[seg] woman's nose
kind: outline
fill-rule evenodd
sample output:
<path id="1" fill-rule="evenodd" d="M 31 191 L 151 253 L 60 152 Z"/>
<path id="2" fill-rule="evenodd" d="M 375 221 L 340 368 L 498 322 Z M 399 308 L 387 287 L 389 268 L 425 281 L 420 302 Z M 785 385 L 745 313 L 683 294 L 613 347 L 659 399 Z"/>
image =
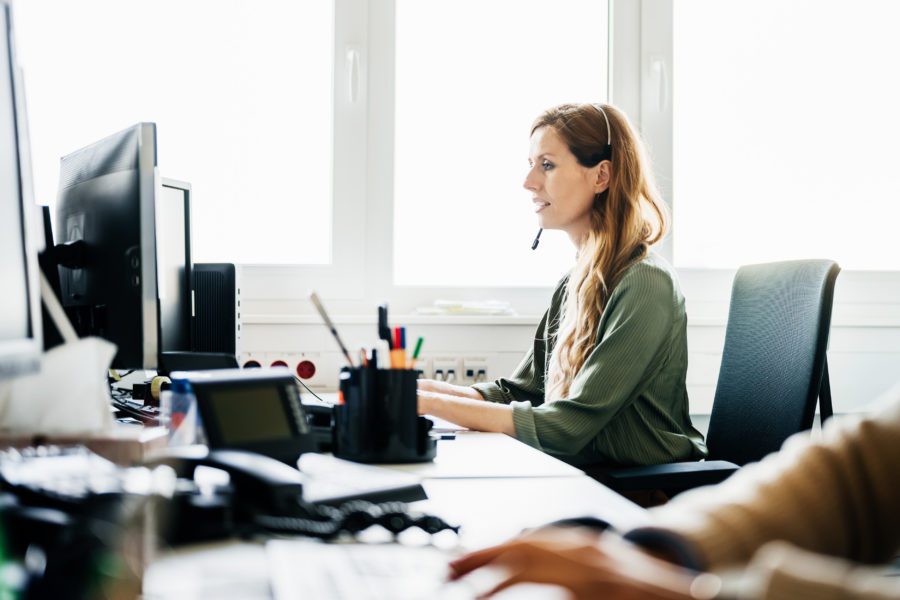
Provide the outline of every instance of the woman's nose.
<path id="1" fill-rule="evenodd" d="M 533 170 L 529 170 L 523 183 L 523 187 L 527 190 L 534 192 L 538 189 L 536 178 Z"/>

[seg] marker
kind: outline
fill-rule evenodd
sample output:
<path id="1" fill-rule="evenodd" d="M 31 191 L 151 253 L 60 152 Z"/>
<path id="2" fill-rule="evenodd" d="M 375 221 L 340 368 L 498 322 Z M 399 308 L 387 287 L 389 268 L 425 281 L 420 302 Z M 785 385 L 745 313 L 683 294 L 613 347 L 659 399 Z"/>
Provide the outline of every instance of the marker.
<path id="1" fill-rule="evenodd" d="M 407 366 L 406 355 L 403 343 L 403 328 L 397 326 L 394 330 L 394 339 L 393 348 L 391 351 L 391 368 L 396 369 L 405 369 Z"/>
<path id="2" fill-rule="evenodd" d="M 316 293 L 314 292 L 310 294 L 310 299 L 316 308 L 323 320 L 326 326 L 331 332 L 350 366 L 353 367 L 355 366 L 347 350 L 341 340 L 337 332 L 335 327 L 326 312 L 324 307 Z"/>
<path id="3" fill-rule="evenodd" d="M 418 358 L 423 344 L 424 339 L 421 335 L 417 340 L 411 359 L 409 363 L 408 368 L 413 369 L 415 368 L 415 363 Z"/>

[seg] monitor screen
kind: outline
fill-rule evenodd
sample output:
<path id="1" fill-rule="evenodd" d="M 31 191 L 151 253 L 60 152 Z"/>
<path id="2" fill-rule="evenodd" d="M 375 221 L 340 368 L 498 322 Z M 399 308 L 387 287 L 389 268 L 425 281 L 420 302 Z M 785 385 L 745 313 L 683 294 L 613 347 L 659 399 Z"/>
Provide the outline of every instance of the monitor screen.
<path id="1" fill-rule="evenodd" d="M 27 192 L 27 158 L 21 155 L 28 150 L 25 143 L 24 108 L 19 101 L 22 97 L 14 54 L 11 17 L 8 3 L 0 1 L 0 281 L 4 282 L 0 297 L 0 378 L 35 369 L 40 348 L 38 328 L 35 319 L 37 296 L 35 264 L 36 252 L 34 247 L 28 210 L 33 207 Z"/>
<path id="2" fill-rule="evenodd" d="M 191 294 L 190 217 L 190 184 L 163 178 L 161 195 L 157 203 L 157 221 L 156 232 L 158 288 L 160 319 L 160 352 L 187 352 L 192 350 L 190 337 L 192 310 Z"/>

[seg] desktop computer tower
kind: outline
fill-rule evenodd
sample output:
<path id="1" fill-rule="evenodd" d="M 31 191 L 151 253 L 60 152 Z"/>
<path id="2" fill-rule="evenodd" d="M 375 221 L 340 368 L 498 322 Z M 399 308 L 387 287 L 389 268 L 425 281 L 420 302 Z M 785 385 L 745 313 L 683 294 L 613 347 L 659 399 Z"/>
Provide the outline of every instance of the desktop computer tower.
<path id="1" fill-rule="evenodd" d="M 240 352 L 241 323 L 240 290 L 240 268 L 231 263 L 195 263 L 193 267 L 194 313 L 192 338 L 194 342 L 193 352 L 202 352 L 226 353 L 237 356 Z"/>

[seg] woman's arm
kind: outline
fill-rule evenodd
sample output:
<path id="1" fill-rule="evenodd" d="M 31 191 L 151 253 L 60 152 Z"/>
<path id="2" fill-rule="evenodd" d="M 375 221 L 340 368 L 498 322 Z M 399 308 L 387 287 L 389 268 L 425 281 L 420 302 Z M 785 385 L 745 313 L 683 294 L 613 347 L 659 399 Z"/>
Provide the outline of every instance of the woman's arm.
<path id="1" fill-rule="evenodd" d="M 669 274 L 660 269 L 636 264 L 616 287 L 605 310 L 597 343 L 571 382 L 567 396 L 536 406 L 526 402 L 512 402 L 517 439 L 539 449 L 559 455 L 573 455 L 579 452 L 605 428 L 613 418 L 620 417 L 666 364 L 668 344 L 680 309 L 675 300 L 674 284 Z M 644 447 L 653 443 L 652 436 L 637 428 L 619 445 L 622 453 L 629 452 L 628 462 L 641 463 L 637 459 Z M 669 399 L 660 397 L 660 404 Z"/>
<path id="2" fill-rule="evenodd" d="M 417 384 L 418 392 L 429 392 L 446 396 L 451 396 L 480 401 L 485 399 L 472 387 L 455 385 L 441 381 L 426 379 L 418 379 Z"/>
<path id="3" fill-rule="evenodd" d="M 420 389 L 418 395 L 418 408 L 419 414 L 429 414 L 452 422 L 464 427 L 481 431 L 504 433 L 511 436 L 516 435 L 512 417 L 512 410 L 508 405 L 426 391 Z"/>

